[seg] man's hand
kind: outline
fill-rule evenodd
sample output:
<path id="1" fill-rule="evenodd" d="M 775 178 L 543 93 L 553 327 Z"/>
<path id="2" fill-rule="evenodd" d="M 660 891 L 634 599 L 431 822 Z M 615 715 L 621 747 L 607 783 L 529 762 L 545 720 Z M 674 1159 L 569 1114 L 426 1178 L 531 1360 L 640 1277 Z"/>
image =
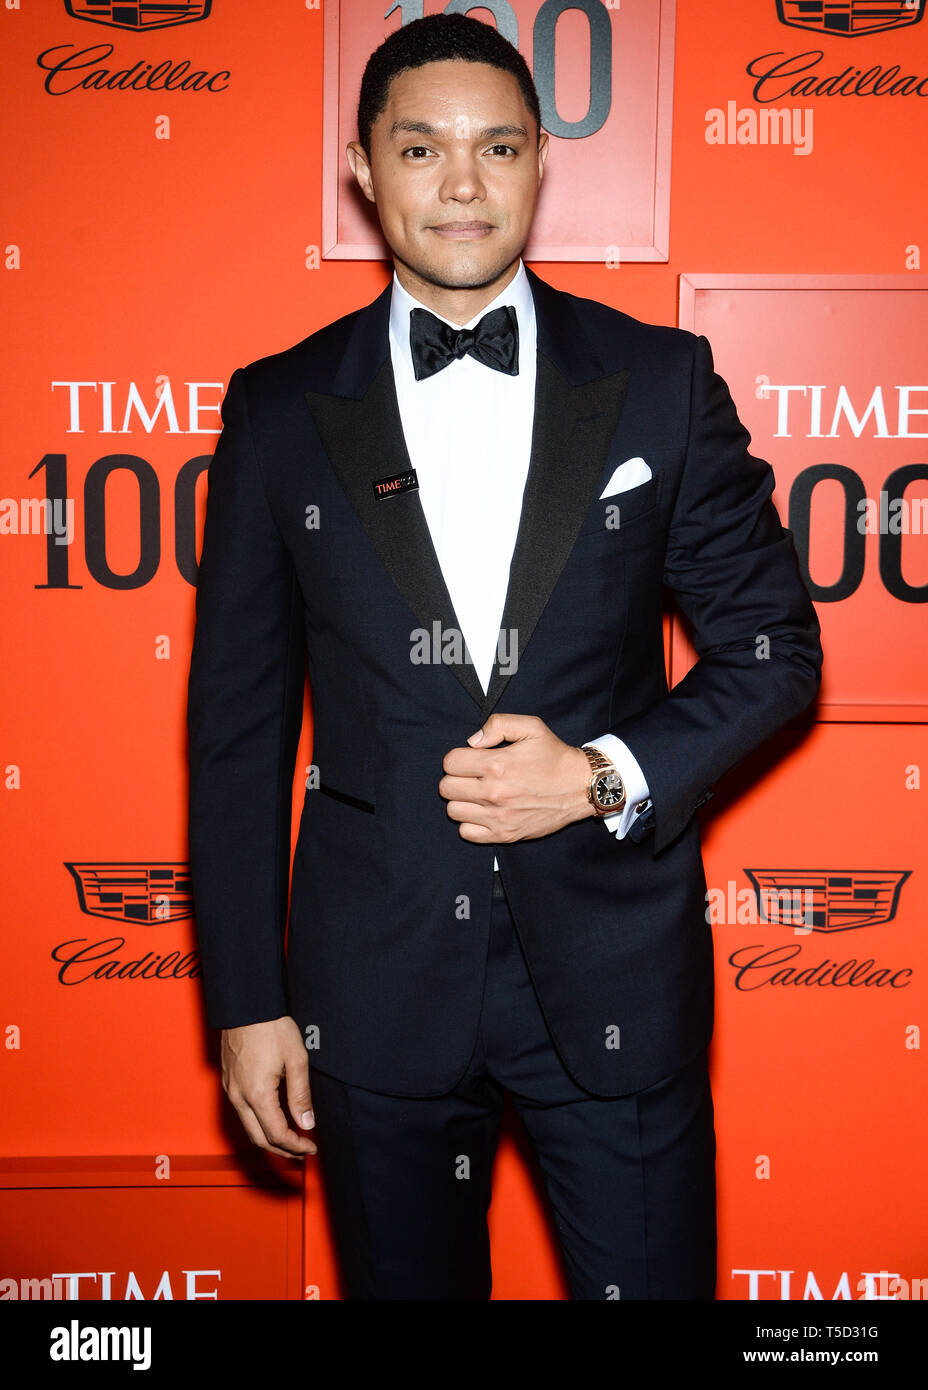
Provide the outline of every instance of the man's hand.
<path id="1" fill-rule="evenodd" d="M 290 1128 L 279 1101 L 278 1088 L 281 1077 L 286 1077 L 287 1101 L 291 1115 L 301 1129 L 314 1127 L 306 1050 L 298 1025 L 292 1017 L 285 1016 L 278 1019 L 222 1030 L 221 1054 L 223 1087 L 235 1108 L 250 1139 L 259 1147 L 286 1157 L 315 1154 L 318 1150 L 312 1141 Z"/>
<path id="2" fill-rule="evenodd" d="M 476 843 L 505 843 L 544 836 L 572 822 L 596 814 L 586 794 L 591 775 L 589 762 L 583 751 L 562 741 L 538 716 L 493 713 L 478 732 L 470 736 L 467 748 L 454 748 L 443 758 L 444 775 L 437 786 L 441 795 L 447 799 L 448 817 L 460 822 L 460 837 Z M 510 746 L 498 748 L 503 741 Z"/>

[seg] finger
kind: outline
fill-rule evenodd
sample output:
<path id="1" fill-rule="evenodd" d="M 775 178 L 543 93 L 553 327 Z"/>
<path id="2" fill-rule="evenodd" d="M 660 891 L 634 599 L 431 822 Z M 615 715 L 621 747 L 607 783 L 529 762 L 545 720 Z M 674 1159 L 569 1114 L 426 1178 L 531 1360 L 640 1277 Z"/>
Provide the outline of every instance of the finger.
<path id="1" fill-rule="evenodd" d="M 289 1127 L 275 1090 L 272 1096 L 253 1097 L 245 1096 L 245 1100 L 251 1107 L 269 1146 L 293 1156 L 316 1151 L 312 1141 L 296 1132 Z"/>
<path id="2" fill-rule="evenodd" d="M 461 799 L 455 799 L 447 801 L 446 812 L 450 819 L 460 822 L 470 821 L 481 824 L 488 825 L 489 819 L 489 808 L 469 800 Z"/>
<path id="3" fill-rule="evenodd" d="M 268 1143 L 266 1136 L 251 1106 L 242 1099 L 233 1103 L 242 1125 L 248 1137 L 255 1146 L 263 1150 L 273 1152 L 289 1158 L 295 1157 L 293 1153 Z M 315 1152 L 315 1146 L 305 1152 Z"/>
<path id="4" fill-rule="evenodd" d="M 300 1129 L 312 1129 L 315 1125 L 310 1086 L 308 1060 L 303 1049 L 289 1053 L 285 1059 L 284 1066 L 288 1108 L 295 1123 Z"/>
<path id="5" fill-rule="evenodd" d="M 487 832 L 491 840 L 496 838 L 493 832 L 492 817 L 492 809 L 479 806 L 472 802 L 464 801 L 449 801 L 447 805 L 447 813 L 450 819 L 465 824 L 469 824 Z"/>
<path id="6" fill-rule="evenodd" d="M 499 843 L 499 836 L 486 827 L 470 821 L 465 821 L 459 827 L 459 833 L 462 839 L 475 843 L 486 844 Z"/>
<path id="7" fill-rule="evenodd" d="M 473 777 L 485 776 L 499 765 L 500 758 L 509 750 L 505 748 L 484 749 L 458 748 L 450 749 L 445 755 L 442 763 L 443 771 L 453 775 Z"/>
<path id="8" fill-rule="evenodd" d="M 438 787 L 440 795 L 446 799 L 469 803 L 475 805 L 487 806 L 493 804 L 493 797 L 490 793 L 490 785 L 486 779 L 446 775 L 439 780 Z M 481 790 L 485 784 L 487 788 L 487 794 L 481 795 Z"/>

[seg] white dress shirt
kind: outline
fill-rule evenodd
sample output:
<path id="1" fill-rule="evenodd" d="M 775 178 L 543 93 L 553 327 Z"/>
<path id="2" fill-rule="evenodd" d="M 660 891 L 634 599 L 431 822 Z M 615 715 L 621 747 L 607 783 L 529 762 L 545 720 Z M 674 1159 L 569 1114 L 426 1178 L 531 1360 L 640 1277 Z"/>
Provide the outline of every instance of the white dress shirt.
<path id="1" fill-rule="evenodd" d="M 519 370 L 515 377 L 491 368 L 467 354 L 421 381 L 415 378 L 409 339 L 409 311 L 425 306 L 402 286 L 394 271 L 389 326 L 391 356 L 401 422 L 410 461 L 417 475 L 420 501 L 466 647 L 485 692 L 489 685 L 496 659 L 511 562 L 521 516 L 522 497 L 530 462 L 536 370 L 536 330 L 534 301 L 523 262 L 507 287 L 464 326 L 435 314 L 453 327 L 473 328 L 483 316 L 501 305 L 513 305 L 518 318 Z M 648 803 L 648 784 L 633 754 L 619 737 L 608 733 L 588 740 L 611 759 L 625 782 L 627 800 L 622 812 L 603 818 L 606 828 L 623 839 L 641 803 L 642 812 Z M 504 662 L 516 648 L 504 633 L 499 655 Z"/>

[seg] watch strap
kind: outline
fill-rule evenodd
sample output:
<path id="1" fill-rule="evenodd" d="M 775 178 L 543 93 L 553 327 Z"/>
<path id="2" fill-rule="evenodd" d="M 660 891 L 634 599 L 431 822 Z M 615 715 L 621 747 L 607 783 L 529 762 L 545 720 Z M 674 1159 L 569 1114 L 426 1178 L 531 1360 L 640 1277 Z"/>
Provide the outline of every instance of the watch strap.
<path id="1" fill-rule="evenodd" d="M 582 750 L 586 755 L 590 763 L 591 772 L 601 772 L 607 769 L 614 769 L 614 763 L 601 750 L 594 745 L 582 745 Z"/>

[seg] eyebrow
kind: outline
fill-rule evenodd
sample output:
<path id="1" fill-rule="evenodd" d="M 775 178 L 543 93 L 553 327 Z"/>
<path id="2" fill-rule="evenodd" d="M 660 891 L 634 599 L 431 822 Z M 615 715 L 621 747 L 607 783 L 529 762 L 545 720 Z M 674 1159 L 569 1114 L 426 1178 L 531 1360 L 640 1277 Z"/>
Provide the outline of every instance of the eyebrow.
<path id="1" fill-rule="evenodd" d="M 406 133 L 416 133 L 432 136 L 440 136 L 441 132 L 436 128 L 426 122 L 406 120 L 392 122 L 389 133 L 389 138 L 393 139 L 397 134 Z M 485 127 L 476 133 L 476 137 L 479 141 L 506 136 L 511 137 L 527 137 L 527 130 L 521 125 L 500 125 Z"/>

